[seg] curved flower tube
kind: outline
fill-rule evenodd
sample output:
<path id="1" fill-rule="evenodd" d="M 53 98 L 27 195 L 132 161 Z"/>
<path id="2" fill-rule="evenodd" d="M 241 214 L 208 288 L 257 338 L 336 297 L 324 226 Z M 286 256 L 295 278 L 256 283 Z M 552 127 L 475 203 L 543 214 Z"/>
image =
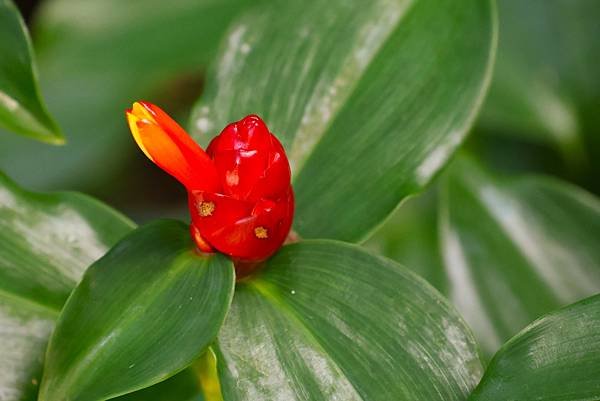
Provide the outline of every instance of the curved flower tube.
<path id="1" fill-rule="evenodd" d="M 130 129 L 138 145 L 148 158 L 183 184 L 188 191 L 188 203 L 191 216 L 191 234 L 199 249 L 206 252 L 217 251 L 227 254 L 239 262 L 259 262 L 269 257 L 283 244 L 291 228 L 294 210 L 294 201 L 289 163 L 282 145 L 257 115 L 250 115 L 237 122 L 229 124 L 219 135 L 214 138 L 205 151 L 172 119 L 160 108 L 148 102 L 136 102 L 126 113 Z"/>

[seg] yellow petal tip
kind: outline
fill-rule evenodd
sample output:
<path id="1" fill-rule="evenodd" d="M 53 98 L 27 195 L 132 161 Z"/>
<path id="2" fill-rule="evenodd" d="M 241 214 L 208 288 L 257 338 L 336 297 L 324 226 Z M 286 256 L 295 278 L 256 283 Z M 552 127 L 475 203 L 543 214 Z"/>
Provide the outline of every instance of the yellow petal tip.
<path id="1" fill-rule="evenodd" d="M 136 142 L 139 147 L 150 160 L 155 161 L 147 150 L 143 143 L 140 133 L 139 123 L 143 123 L 143 120 L 138 116 L 140 115 L 135 113 L 136 105 L 139 103 L 135 102 L 132 110 L 127 110 L 126 113 L 127 118 L 129 127 L 132 134 Z M 148 122 L 153 122 L 152 120 Z"/>

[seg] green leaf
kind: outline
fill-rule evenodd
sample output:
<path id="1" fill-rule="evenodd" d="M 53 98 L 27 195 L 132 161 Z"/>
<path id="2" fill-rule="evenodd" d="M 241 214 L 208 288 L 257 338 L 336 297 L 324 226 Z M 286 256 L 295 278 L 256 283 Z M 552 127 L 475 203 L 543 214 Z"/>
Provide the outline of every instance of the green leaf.
<path id="1" fill-rule="evenodd" d="M 59 311 L 72 290 L 79 281 L 85 268 L 100 257 L 115 243 L 134 227 L 133 223 L 120 214 L 91 198 L 77 193 L 64 193 L 38 194 L 22 190 L 4 176 L 0 176 L 0 291 L 25 300 Z"/>
<path id="2" fill-rule="evenodd" d="M 480 121 L 481 126 L 496 133 L 517 135 L 531 140 L 550 143 L 557 146 L 571 162 L 583 157 L 591 148 L 584 148 L 586 128 L 595 133 L 597 124 L 587 126 L 586 114 L 594 114 L 600 99 L 600 79 L 597 72 L 597 66 L 600 61 L 600 28 L 597 22 L 600 17 L 600 6 L 596 0 L 501 0 L 499 4 L 500 28 L 500 38 L 495 76 Z"/>
<path id="3" fill-rule="evenodd" d="M 10 294 L 0 293 L 0 352 L 2 359 L 0 366 L 0 395 L 2 400 L 11 401 L 37 401 L 37 393 L 42 371 L 44 353 L 49 336 L 54 326 L 54 322 L 59 312 L 38 305 L 27 300 L 22 300 L 14 297 Z"/>
<path id="4" fill-rule="evenodd" d="M 224 399 L 229 401 L 250 400 L 428 400 L 464 400 L 479 380 L 482 368 L 470 330 L 451 306 L 427 283 L 393 261 L 373 255 L 356 246 L 328 240 L 311 240 L 287 246 L 279 251 L 257 275 L 239 283 L 229 315 L 218 336 L 218 368 Z"/>
<path id="5" fill-rule="evenodd" d="M 49 114 L 40 95 L 37 80 L 37 74 L 33 56 L 33 52 L 26 26 L 12 0 L 0 0 L 0 52 L 2 59 L 0 63 L 0 127 L 47 142 L 57 144 L 63 143 L 64 139 L 58 127 Z"/>
<path id="6" fill-rule="evenodd" d="M 479 0 L 451 1 L 420 0 L 400 1 L 318 0 L 287 2 L 245 16 L 234 25 L 208 83 L 206 96 L 196 107 L 191 124 L 197 138 L 204 144 L 228 123 L 250 113 L 260 114 L 286 147 L 295 174 L 296 210 L 295 228 L 302 237 L 332 238 L 354 241 L 363 239 L 392 212 L 401 200 L 423 188 L 459 146 L 471 124 L 487 88 L 496 40 L 495 10 L 492 2 Z"/>
<path id="7" fill-rule="evenodd" d="M 472 328 L 486 353 L 493 354 L 501 344 L 529 323 L 543 314 L 596 293 L 600 292 L 600 249 L 597 242 L 600 237 L 600 202 L 596 198 L 580 189 L 553 179 L 541 177 L 524 177 L 516 179 L 503 179 L 492 176 L 481 170 L 477 164 L 464 159 L 454 166 L 445 182 L 444 195 L 441 205 L 441 233 L 444 259 L 450 283 L 450 297 Z"/>
<path id="8" fill-rule="evenodd" d="M 246 9 L 260 3 L 256 0 L 178 0 L 176 5 L 162 0 L 152 0 L 125 2 L 118 0 L 86 1 L 49 0 L 42 2 L 36 14 L 34 27 L 42 87 L 58 120 L 69 138 L 69 148 L 53 148 L 39 146 L 16 138 L 1 137 L 0 166 L 19 182 L 42 188 L 83 187 L 119 179 L 119 173 L 138 151 L 128 131 L 123 111 L 135 100 L 144 99 L 157 102 L 171 110 L 182 111 L 198 94 L 189 94 L 190 88 L 200 87 L 205 66 L 217 50 L 219 40 L 233 18 Z"/>
<path id="9" fill-rule="evenodd" d="M 132 223 L 121 215 L 96 201 L 83 195 L 72 193 L 39 194 L 23 191 L 0 172 L 0 328 L 0 354 L 2 358 L 0 365 L 0 399 L 10 401 L 37 399 L 37 389 L 41 380 L 41 371 L 46 343 L 64 301 L 83 274 L 85 268 L 101 256 L 133 227 Z"/>
<path id="10" fill-rule="evenodd" d="M 205 399 L 202 395 L 202 391 L 194 369 L 187 369 L 166 380 L 145 389 L 119 397 L 111 399 L 113 401 L 204 401 Z"/>
<path id="11" fill-rule="evenodd" d="M 48 348 L 39 399 L 45 401 L 71 400 L 76 401 L 97 401 L 124 394 L 158 383 L 190 365 L 206 348 L 215 337 L 229 307 L 234 287 L 233 265 L 226 257 L 218 254 L 208 256 L 197 254 L 186 224 L 174 221 L 160 221 L 138 229 L 121 241 L 103 257 L 87 269 L 82 281 L 69 298 L 62 311 Z"/>
<path id="12" fill-rule="evenodd" d="M 482 380 L 469 399 L 473 401 L 520 400 L 558 401 L 589 400 L 600 400 L 600 324 L 600 295 L 596 295 L 543 317 L 526 328 L 502 347 L 491 362 Z"/>
<path id="13" fill-rule="evenodd" d="M 421 195 L 408 199 L 364 245 L 391 259 L 397 261 L 422 277 L 443 294 L 447 294 L 447 280 L 441 257 L 437 227 L 437 206 L 438 198 L 436 185 L 432 189 Z"/>

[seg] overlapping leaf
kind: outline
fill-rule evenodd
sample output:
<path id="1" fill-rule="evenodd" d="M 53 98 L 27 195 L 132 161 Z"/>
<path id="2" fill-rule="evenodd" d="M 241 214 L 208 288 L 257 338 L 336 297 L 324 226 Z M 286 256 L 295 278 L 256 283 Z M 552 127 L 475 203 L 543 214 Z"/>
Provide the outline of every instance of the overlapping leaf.
<path id="1" fill-rule="evenodd" d="M 218 338 L 218 369 L 224 399 L 229 401 L 254 400 L 428 400 L 463 400 L 479 379 L 482 369 L 470 331 L 454 310 L 432 287 L 404 268 L 390 260 L 372 255 L 355 246 L 333 241 L 314 240 L 283 247 L 257 275 L 238 284 L 232 307 Z"/>
<path id="2" fill-rule="evenodd" d="M 469 399 L 473 401 L 522 400 L 557 401 L 590 400 L 600 399 L 600 326 L 600 294 L 592 297 L 545 316 L 526 328 L 502 347 L 492 360 L 482 380 Z"/>
<path id="3" fill-rule="evenodd" d="M 600 237 L 600 203 L 596 198 L 582 190 L 550 178 L 528 177 L 512 180 L 499 179 L 483 172 L 477 164 L 462 159 L 453 168 L 445 183 L 444 196 L 441 206 L 441 231 L 444 260 L 450 283 L 450 297 L 474 330 L 484 350 L 492 355 L 501 344 L 539 316 L 560 307 L 596 293 L 600 292 L 600 249 L 597 242 Z"/>
<path id="4" fill-rule="evenodd" d="M 438 196 L 437 186 L 421 195 L 408 199 L 364 245 L 375 250 L 379 253 L 402 264 L 422 277 L 445 296 L 447 292 L 447 279 L 440 251 L 437 225 L 437 208 Z"/>
<path id="5" fill-rule="evenodd" d="M 33 56 L 33 52 L 26 26 L 12 0 L 0 0 L 0 127 L 13 131 L 20 134 L 53 143 L 62 143 L 64 139 L 58 127 L 47 111 L 38 89 L 37 74 Z"/>
<path id="6" fill-rule="evenodd" d="M 0 367 L 0 398 L 4 400 L 32 400 L 37 398 L 37 391 L 41 378 L 41 371 L 46 343 L 64 301 L 81 277 L 85 268 L 104 253 L 134 226 L 131 222 L 93 199 L 74 193 L 36 194 L 24 191 L 0 174 L 0 353 L 2 360 Z"/>
<path id="7" fill-rule="evenodd" d="M 159 382 L 190 365 L 206 348 L 216 335 L 229 307 L 234 286 L 234 275 L 232 263 L 222 255 L 197 255 L 186 225 L 173 221 L 161 221 L 138 229 L 121 241 L 87 270 L 81 282 L 68 299 L 49 343 L 39 401 L 79 400 L 86 401 L 102 400 L 143 388 Z"/>
<path id="8" fill-rule="evenodd" d="M 207 94 L 196 108 L 191 125 L 198 139 L 204 144 L 229 122 L 251 113 L 259 113 L 285 145 L 293 163 L 297 201 L 295 228 L 303 237 L 324 237 L 355 241 L 365 238 L 406 196 L 420 190 L 444 164 L 464 137 L 486 90 L 495 43 L 495 12 L 491 1 L 378 0 L 374 1 L 321 0 L 285 2 L 245 16 L 232 28 L 218 62 L 209 76 Z"/>

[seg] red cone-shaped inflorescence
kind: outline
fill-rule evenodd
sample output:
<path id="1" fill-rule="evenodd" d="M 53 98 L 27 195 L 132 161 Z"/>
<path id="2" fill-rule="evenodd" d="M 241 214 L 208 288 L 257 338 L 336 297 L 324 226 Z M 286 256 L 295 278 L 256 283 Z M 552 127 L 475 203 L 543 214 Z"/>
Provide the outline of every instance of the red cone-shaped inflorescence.
<path id="1" fill-rule="evenodd" d="M 290 230 L 294 211 L 294 197 L 292 189 L 289 163 L 282 145 L 257 115 L 250 115 L 237 122 L 230 124 L 211 142 L 206 151 L 202 150 L 180 126 L 158 107 L 146 102 L 137 102 L 126 112 L 130 128 L 137 143 L 147 156 L 161 168 L 179 180 L 187 189 L 189 207 L 192 219 L 191 234 L 200 249 L 207 252 L 215 250 L 224 253 L 241 262 L 259 262 L 271 256 L 284 242 Z"/>

